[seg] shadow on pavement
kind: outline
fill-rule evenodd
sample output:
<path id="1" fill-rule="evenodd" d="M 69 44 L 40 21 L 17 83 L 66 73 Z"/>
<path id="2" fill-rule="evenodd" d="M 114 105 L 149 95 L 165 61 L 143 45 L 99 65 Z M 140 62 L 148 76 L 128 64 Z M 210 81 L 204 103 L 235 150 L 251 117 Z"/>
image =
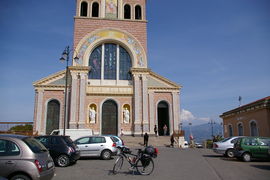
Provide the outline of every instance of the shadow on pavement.
<path id="1" fill-rule="evenodd" d="M 250 165 L 253 167 L 264 170 L 270 170 L 270 165 Z"/>

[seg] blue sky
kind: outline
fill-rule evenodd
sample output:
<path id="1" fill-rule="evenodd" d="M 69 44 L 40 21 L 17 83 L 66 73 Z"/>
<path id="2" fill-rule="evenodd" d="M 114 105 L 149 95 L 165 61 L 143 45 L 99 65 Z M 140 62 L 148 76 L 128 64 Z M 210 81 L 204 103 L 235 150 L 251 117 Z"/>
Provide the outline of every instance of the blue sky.
<path id="1" fill-rule="evenodd" d="M 219 115 L 238 106 L 238 97 L 242 95 L 242 105 L 270 95 L 270 6 L 270 0 L 172 0 L 168 1 L 154 0 L 148 0 L 147 12 L 148 26 L 148 57 L 149 67 L 155 72 L 183 86 L 180 97 L 183 122 L 189 121 L 195 124 L 206 122 L 211 118 L 216 121 L 220 121 Z M 75 14 L 75 0 L 48 0 L 44 1 L 32 0 L 0 0 L 0 49 L 1 55 L 0 78 L 0 121 L 32 121 L 34 108 L 34 90 L 32 83 L 37 80 L 64 69 L 65 65 L 58 61 L 61 54 L 66 45 L 73 45 L 73 18 Z"/>

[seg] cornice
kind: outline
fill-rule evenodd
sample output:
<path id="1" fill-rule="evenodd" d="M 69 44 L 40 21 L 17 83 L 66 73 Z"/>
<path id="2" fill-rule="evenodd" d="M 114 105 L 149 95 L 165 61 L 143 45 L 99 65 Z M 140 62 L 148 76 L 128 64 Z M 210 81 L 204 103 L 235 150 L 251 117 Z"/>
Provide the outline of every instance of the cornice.
<path id="1" fill-rule="evenodd" d="M 268 99 L 265 100 L 257 101 L 253 103 L 247 104 L 249 105 L 244 105 L 238 108 L 234 109 L 230 111 L 225 112 L 221 115 L 220 116 L 221 118 L 225 118 L 234 116 L 240 114 L 249 112 L 257 110 L 266 109 L 270 109 L 270 100 Z"/>
<path id="2" fill-rule="evenodd" d="M 175 87 L 175 89 L 181 89 L 182 87 L 182 86 L 175 83 L 166 78 L 163 77 L 157 74 L 152 71 L 150 71 L 150 75 L 162 81 L 164 81 L 169 84 Z M 165 89 L 167 88 L 165 87 L 164 87 Z M 153 88 L 155 88 L 154 86 Z M 173 87 L 172 89 L 174 89 Z"/>
<path id="3" fill-rule="evenodd" d="M 89 72 L 90 68 L 89 66 L 70 66 L 69 69 L 71 71 L 77 71 L 75 72 L 80 71 L 84 71 Z"/>
<path id="4" fill-rule="evenodd" d="M 58 79 L 57 78 L 64 75 L 65 77 L 65 74 L 66 70 L 61 70 L 63 71 L 60 71 L 56 73 L 50 75 L 44 78 L 43 78 L 40 80 L 33 82 L 33 86 L 36 87 L 40 85 L 38 84 L 43 84 L 54 79 Z"/>
<path id="5" fill-rule="evenodd" d="M 148 23 L 148 20 L 139 20 L 125 19 L 117 19 L 105 18 L 95 17 L 97 18 L 93 17 L 86 17 L 78 16 L 74 16 L 74 19 L 88 19 L 97 20 L 101 20 L 116 21 L 128 22 L 143 23 Z"/>
<path id="6" fill-rule="evenodd" d="M 151 69 L 147 68 L 131 68 L 130 72 L 133 74 L 138 74 L 142 73 L 145 74 L 149 74 L 151 71 Z"/>
<path id="7" fill-rule="evenodd" d="M 117 96 L 121 97 L 126 96 L 131 96 L 132 98 L 133 94 L 121 94 L 107 93 L 87 93 L 87 96 L 115 96 L 113 97 Z"/>

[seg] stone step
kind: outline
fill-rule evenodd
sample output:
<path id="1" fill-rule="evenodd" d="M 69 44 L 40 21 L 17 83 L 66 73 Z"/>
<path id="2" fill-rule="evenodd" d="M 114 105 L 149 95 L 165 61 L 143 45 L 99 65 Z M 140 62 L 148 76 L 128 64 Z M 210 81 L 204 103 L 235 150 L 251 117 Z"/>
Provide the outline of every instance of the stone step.
<path id="1" fill-rule="evenodd" d="M 125 146 L 132 147 L 138 147 L 143 146 L 144 142 L 144 140 L 143 136 L 134 136 L 136 137 L 130 136 L 122 136 L 121 138 L 124 142 Z M 159 136 L 157 137 L 153 136 L 149 136 L 148 143 L 148 145 L 157 146 L 169 146 L 170 144 L 170 136 Z"/>

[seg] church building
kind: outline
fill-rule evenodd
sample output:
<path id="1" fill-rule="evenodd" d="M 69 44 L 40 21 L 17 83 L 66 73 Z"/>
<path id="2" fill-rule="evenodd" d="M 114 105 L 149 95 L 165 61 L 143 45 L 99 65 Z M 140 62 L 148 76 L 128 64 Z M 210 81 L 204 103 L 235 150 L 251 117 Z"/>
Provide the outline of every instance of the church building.
<path id="1" fill-rule="evenodd" d="M 147 44 L 146 0 L 76 0 L 76 14 L 74 18 L 74 38 L 72 50 L 73 57 L 70 58 L 72 63 L 68 68 L 67 79 L 65 70 L 55 73 L 33 83 L 35 91 L 34 124 L 34 132 L 41 134 L 50 134 L 53 129 L 64 129 L 64 123 L 67 129 L 89 129 L 93 130 L 94 134 L 111 134 L 120 135 L 121 131 L 124 135 L 140 135 L 144 133 L 154 134 L 155 124 L 159 135 L 169 135 L 178 129 L 180 121 L 180 92 L 181 86 L 161 76 L 154 72 L 148 67 Z M 163 127 L 166 125 L 168 134 L 164 134 Z"/>

